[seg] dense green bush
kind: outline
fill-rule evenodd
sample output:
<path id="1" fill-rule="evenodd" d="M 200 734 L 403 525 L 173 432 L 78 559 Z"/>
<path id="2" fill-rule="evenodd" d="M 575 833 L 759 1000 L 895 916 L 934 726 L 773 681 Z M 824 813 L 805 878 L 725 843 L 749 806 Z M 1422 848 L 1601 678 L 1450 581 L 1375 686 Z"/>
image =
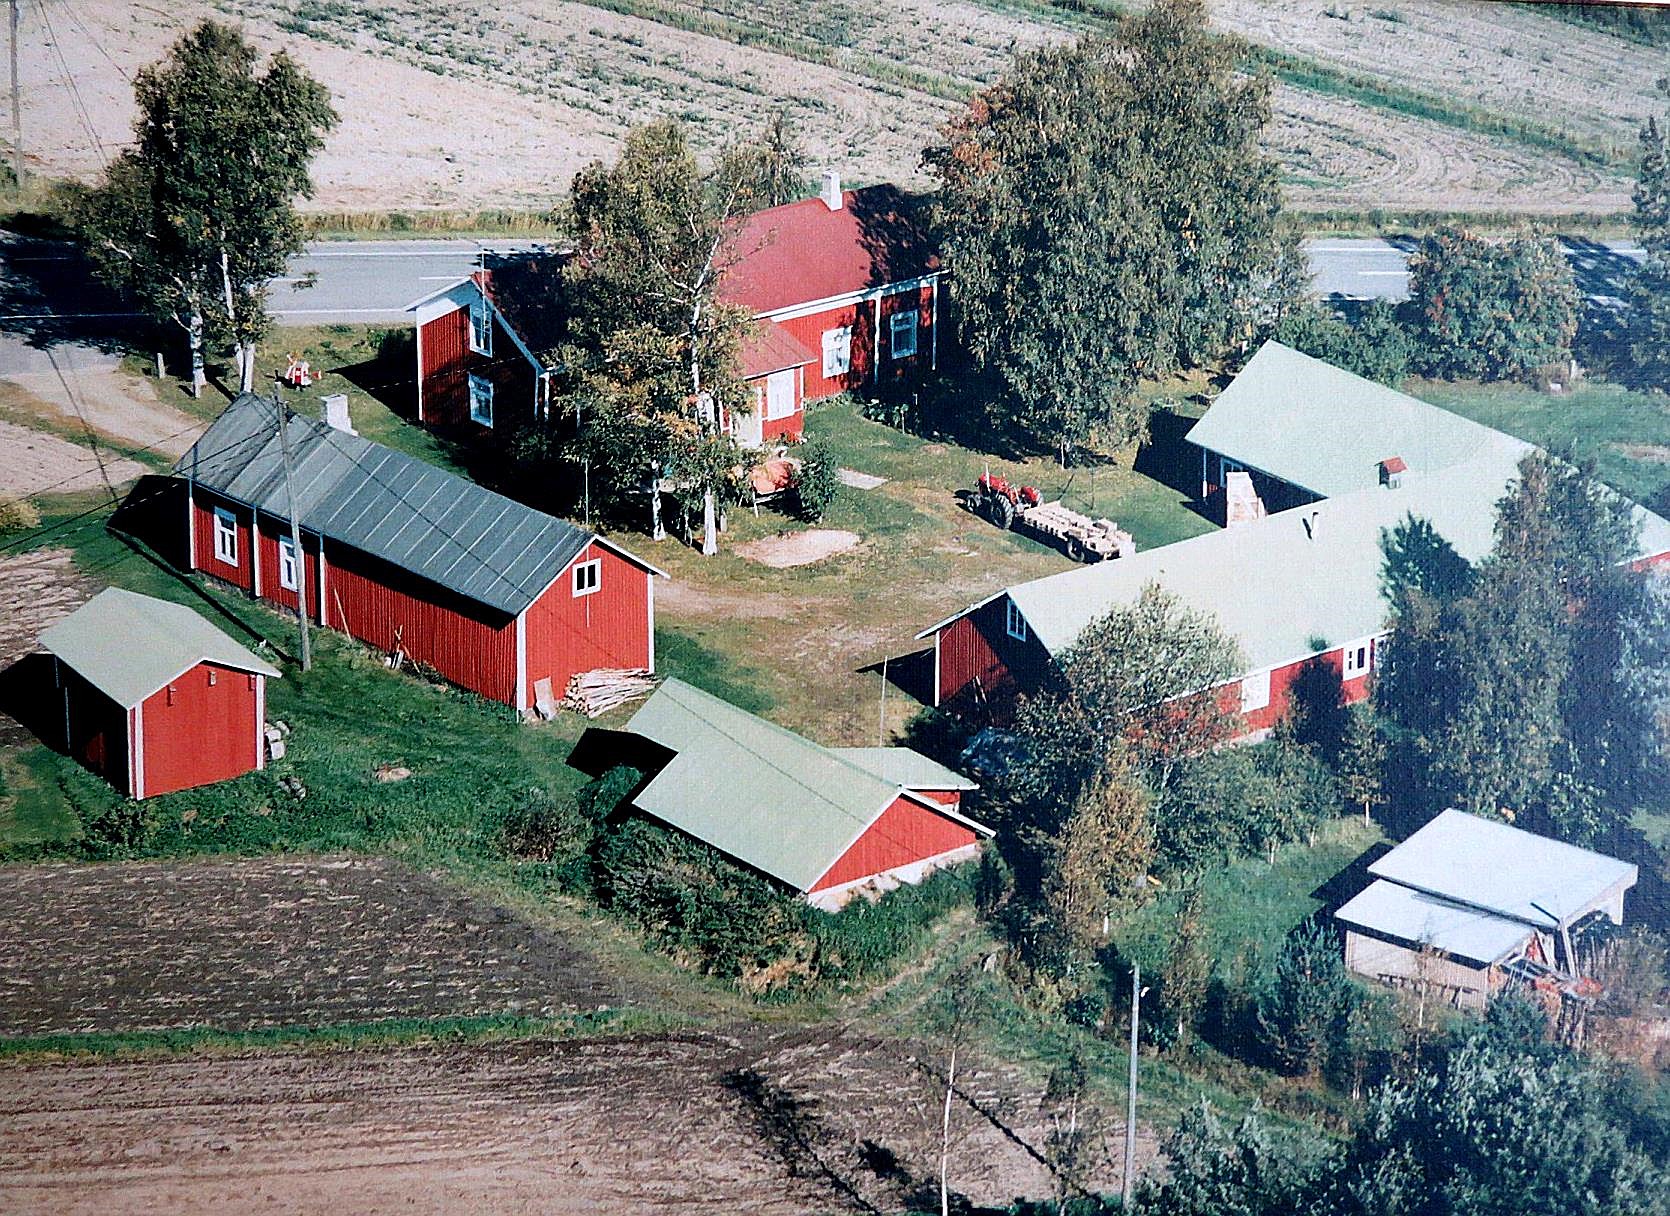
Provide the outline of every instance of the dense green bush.
<path id="1" fill-rule="evenodd" d="M 971 903 L 979 869 L 971 865 L 935 872 L 920 884 L 901 886 L 873 902 L 857 898 L 834 915 L 807 909 L 806 924 L 816 945 L 815 966 L 819 979 L 863 979 L 880 974 L 924 944 L 934 924 L 951 910 Z"/>
<path id="2" fill-rule="evenodd" d="M 1383 300 L 1375 300 L 1347 316 L 1320 302 L 1311 301 L 1287 314 L 1276 326 L 1272 337 L 1295 349 L 1366 378 L 1395 387 L 1409 374 L 1413 342 L 1395 307 Z"/>
<path id="3" fill-rule="evenodd" d="M 1159 807 L 1155 823 L 1159 857 L 1166 866 L 1188 870 L 1236 856 L 1273 852 L 1278 845 L 1308 836 L 1324 821 L 1337 815 L 1341 804 L 1337 784 L 1329 770 L 1306 749 L 1280 736 L 1256 745 L 1227 748 L 1198 757 L 1186 764 L 1172 797 Z"/>
<path id="4" fill-rule="evenodd" d="M 818 438 L 807 443 L 802 454 L 802 463 L 794 478 L 794 488 L 801 516 L 810 521 L 821 520 L 837 500 L 842 486 L 838 479 L 839 461 L 832 447 L 825 440 Z"/>
<path id="5" fill-rule="evenodd" d="M 1344 1034 L 1359 990 L 1346 974 L 1339 940 L 1327 926 L 1315 922 L 1302 924 L 1289 934 L 1269 973 L 1261 978 L 1255 998 L 1255 1011 L 1261 1044 L 1270 1060 L 1285 1073 L 1308 1075 L 1319 1072 Z"/>

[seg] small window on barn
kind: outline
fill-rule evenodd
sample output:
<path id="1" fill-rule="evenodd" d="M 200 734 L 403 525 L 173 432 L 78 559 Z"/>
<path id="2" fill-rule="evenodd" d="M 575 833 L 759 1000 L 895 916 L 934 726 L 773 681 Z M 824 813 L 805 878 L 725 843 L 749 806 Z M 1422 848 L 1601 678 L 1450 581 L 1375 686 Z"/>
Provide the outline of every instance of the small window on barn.
<path id="1" fill-rule="evenodd" d="M 291 591 L 297 591 L 299 582 L 296 551 L 293 539 L 287 536 L 279 539 L 279 581 L 282 588 Z"/>
<path id="2" fill-rule="evenodd" d="M 1352 679 L 1361 677 L 1373 669 L 1374 644 L 1372 639 L 1364 639 L 1347 645 L 1344 649 L 1343 679 Z"/>
<path id="3" fill-rule="evenodd" d="M 174 706 L 177 689 L 177 686 L 173 684 L 168 684 L 166 691 L 166 704 L 170 706 Z"/>
<path id="4" fill-rule="evenodd" d="M 217 673 L 213 668 L 207 669 L 207 685 L 214 688 L 217 684 Z"/>
<path id="5" fill-rule="evenodd" d="M 213 513 L 214 554 L 217 560 L 236 567 L 239 563 L 238 548 L 238 531 L 236 518 L 232 512 L 217 507 Z"/>
<path id="6" fill-rule="evenodd" d="M 469 378 L 470 416 L 472 421 L 490 428 L 494 425 L 494 385 L 492 381 L 479 375 L 471 374 Z"/>
<path id="7" fill-rule="evenodd" d="M 852 328 L 847 326 L 824 331 L 822 335 L 822 374 L 826 379 L 847 374 L 851 369 Z"/>
<path id="8" fill-rule="evenodd" d="M 918 318 L 916 310 L 891 315 L 890 321 L 891 357 L 897 359 L 912 357 L 917 354 Z"/>
<path id="9" fill-rule="evenodd" d="M 1026 641 L 1028 637 L 1028 632 L 1026 619 L 1014 602 L 1006 600 L 1006 625 L 1008 635 L 1015 640 Z"/>
<path id="10" fill-rule="evenodd" d="M 1266 708 L 1270 704 L 1271 686 L 1271 674 L 1269 669 L 1244 676 L 1241 682 L 1241 712 L 1246 713 Z"/>
<path id="11" fill-rule="evenodd" d="M 493 332 L 491 306 L 484 300 L 478 300 L 470 307 L 470 348 L 472 352 L 490 356 L 492 352 L 492 344 Z"/>
<path id="12" fill-rule="evenodd" d="M 600 590 L 601 570 L 601 559 L 596 559 L 575 565 L 573 572 L 573 596 L 578 597 L 592 594 Z"/>

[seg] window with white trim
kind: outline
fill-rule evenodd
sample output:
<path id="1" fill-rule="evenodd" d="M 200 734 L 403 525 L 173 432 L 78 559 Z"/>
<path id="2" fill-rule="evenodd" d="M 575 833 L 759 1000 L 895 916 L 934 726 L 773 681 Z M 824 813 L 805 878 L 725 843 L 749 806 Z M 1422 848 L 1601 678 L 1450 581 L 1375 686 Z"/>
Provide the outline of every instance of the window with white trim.
<path id="1" fill-rule="evenodd" d="M 894 314 L 890 318 L 890 349 L 892 359 L 901 359 L 915 356 L 918 349 L 918 313 L 913 310 Z"/>
<path id="2" fill-rule="evenodd" d="M 494 385 L 492 381 L 482 376 L 471 374 L 469 378 L 470 415 L 472 421 L 491 428 L 494 424 Z"/>
<path id="3" fill-rule="evenodd" d="M 298 590 L 299 584 L 296 548 L 292 537 L 284 536 L 279 538 L 278 555 L 278 570 L 280 586 L 285 590 L 294 591 Z"/>
<path id="4" fill-rule="evenodd" d="M 493 332 L 491 307 L 486 300 L 478 300 L 470 306 L 469 344 L 471 352 L 492 356 Z"/>
<path id="5" fill-rule="evenodd" d="M 573 566 L 573 597 L 580 597 L 596 593 L 600 589 L 601 575 L 601 559 L 596 559 Z"/>
<path id="6" fill-rule="evenodd" d="M 764 394 L 764 419 L 770 421 L 787 418 L 796 412 L 795 389 L 795 371 L 790 369 L 773 373 L 767 378 Z"/>
<path id="7" fill-rule="evenodd" d="M 233 566 L 239 565 L 238 546 L 238 531 L 236 518 L 231 511 L 216 507 L 213 512 L 213 525 L 214 553 L 217 560 Z"/>
<path id="8" fill-rule="evenodd" d="M 1343 678 L 1348 680 L 1360 677 L 1373 670 L 1375 641 L 1371 638 L 1357 641 L 1343 647 Z"/>
<path id="9" fill-rule="evenodd" d="M 1271 672 L 1268 669 L 1246 675 L 1241 680 L 1241 712 L 1246 713 L 1266 708 L 1270 704 L 1271 686 Z"/>
<path id="10" fill-rule="evenodd" d="M 822 375 L 827 378 L 848 374 L 851 369 L 852 326 L 845 326 L 824 331 L 822 335 Z"/>
<path id="11" fill-rule="evenodd" d="M 1007 600 L 1006 605 L 1006 626 L 1009 637 L 1019 641 L 1026 641 L 1028 637 L 1028 632 L 1026 619 L 1013 600 Z"/>

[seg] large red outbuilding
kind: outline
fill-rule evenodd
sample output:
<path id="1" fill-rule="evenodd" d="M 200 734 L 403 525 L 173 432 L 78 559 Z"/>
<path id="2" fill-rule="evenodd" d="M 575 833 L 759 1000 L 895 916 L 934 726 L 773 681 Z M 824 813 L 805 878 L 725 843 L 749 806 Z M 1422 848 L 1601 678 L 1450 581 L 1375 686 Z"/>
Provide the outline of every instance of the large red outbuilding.
<path id="1" fill-rule="evenodd" d="M 299 554 L 293 542 L 277 402 L 247 393 L 233 402 L 175 467 L 188 484 L 189 566 L 292 611 L 300 595 L 311 620 L 433 669 L 454 684 L 525 711 L 562 695 L 572 675 L 596 668 L 654 669 L 653 567 L 605 538 L 483 488 L 462 477 L 317 421 L 289 414 L 286 426 L 301 538 Z"/>
<path id="2" fill-rule="evenodd" d="M 41 634 L 41 645 L 54 656 L 62 703 L 65 751 L 132 798 L 140 799 L 228 779 L 264 766 L 265 680 L 281 673 L 184 606 L 111 587 Z"/>

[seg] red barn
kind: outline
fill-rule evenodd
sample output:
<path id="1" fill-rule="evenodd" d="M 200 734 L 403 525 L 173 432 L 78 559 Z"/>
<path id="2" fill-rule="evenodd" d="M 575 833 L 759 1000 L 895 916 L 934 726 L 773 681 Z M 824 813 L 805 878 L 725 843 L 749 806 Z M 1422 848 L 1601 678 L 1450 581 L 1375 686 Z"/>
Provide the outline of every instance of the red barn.
<path id="1" fill-rule="evenodd" d="M 654 568 L 600 535 L 552 517 L 424 462 L 311 419 L 290 415 L 287 425 L 301 534 L 299 555 L 290 538 L 289 508 L 274 401 L 247 393 L 233 402 L 175 467 L 188 484 L 189 566 L 292 611 L 300 595 L 313 621 L 432 668 L 451 683 L 525 711 L 547 694 L 560 698 L 572 674 L 596 668 L 654 668 Z"/>
<path id="2" fill-rule="evenodd" d="M 907 748 L 828 749 L 677 680 L 667 680 L 632 718 L 625 730 L 654 745 L 664 762 L 633 799 L 639 810 L 801 893 L 812 905 L 832 911 L 857 895 L 870 895 L 920 880 L 935 869 L 974 858 L 990 830 L 960 813 L 960 798 L 974 783 Z"/>
<path id="3" fill-rule="evenodd" d="M 40 644 L 53 655 L 62 701 L 65 751 L 132 798 L 140 799 L 233 778 L 264 766 L 265 680 L 281 673 L 184 606 L 111 587 L 41 634 Z"/>
<path id="4" fill-rule="evenodd" d="M 806 403 L 849 391 L 872 392 L 915 380 L 938 367 L 941 267 L 923 224 L 920 201 L 889 184 L 843 191 L 835 174 L 827 174 L 821 196 L 753 213 L 737 222 L 719 258 L 718 297 L 753 314 L 756 323 L 742 343 L 740 372 L 753 393 L 752 412 L 724 418 L 723 426 L 747 447 L 800 439 Z M 513 419 L 543 417 L 555 367 L 550 355 L 563 333 L 561 255 L 543 254 L 497 260 L 493 266 L 410 304 L 415 321 L 419 420 L 432 425 L 496 428 Z"/>

